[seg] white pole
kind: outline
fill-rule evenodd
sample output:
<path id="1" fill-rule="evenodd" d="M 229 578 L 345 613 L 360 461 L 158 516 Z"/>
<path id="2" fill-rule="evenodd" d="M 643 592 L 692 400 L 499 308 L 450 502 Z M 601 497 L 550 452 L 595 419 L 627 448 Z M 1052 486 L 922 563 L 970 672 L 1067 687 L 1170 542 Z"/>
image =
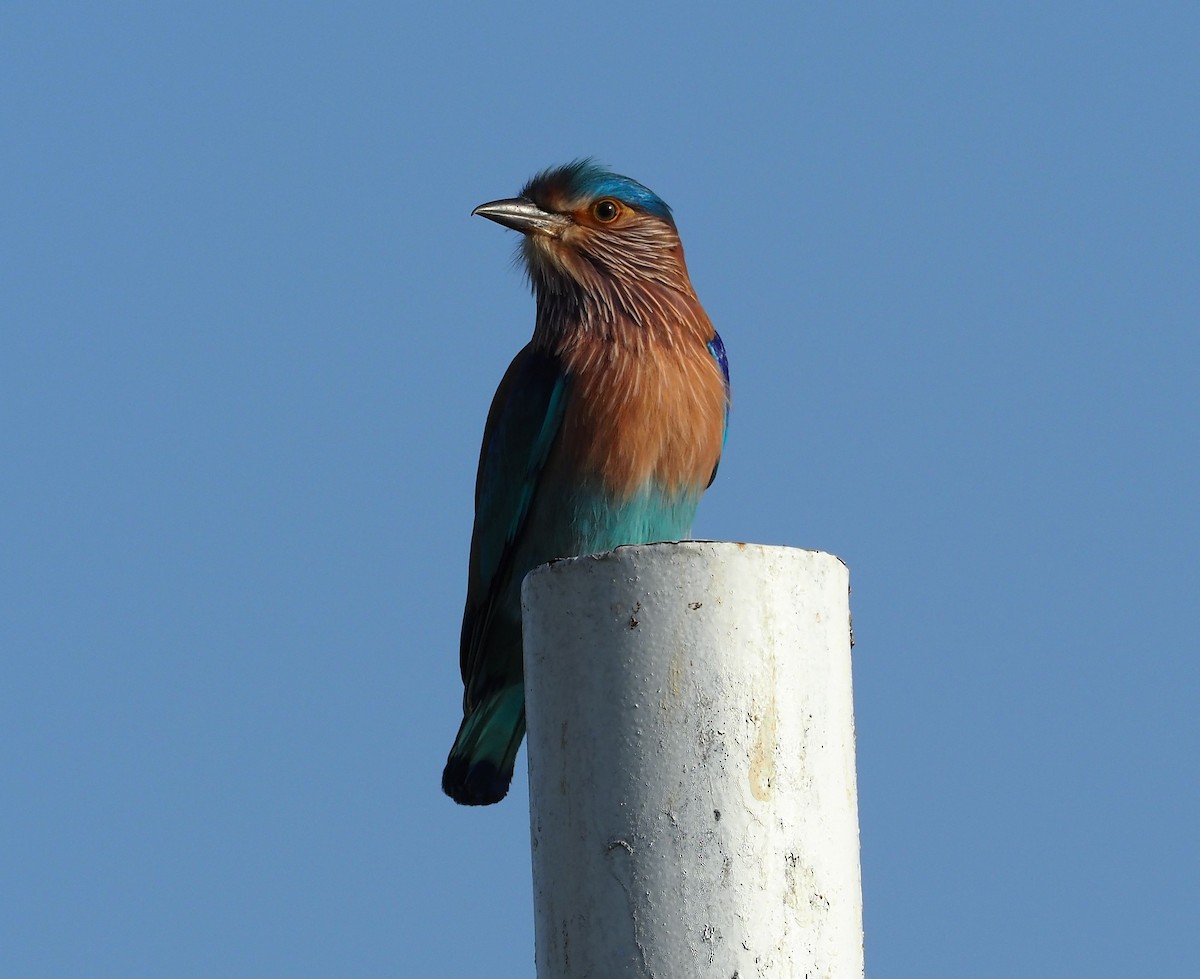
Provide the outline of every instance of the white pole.
<path id="1" fill-rule="evenodd" d="M 537 973 L 539 979 L 642 977 L 646 979 L 784 979 L 859 979 L 863 961 L 847 568 L 832 555 L 789 548 L 709 542 L 626 546 L 605 554 L 558 561 L 532 571 L 523 587 L 525 666 Z"/>

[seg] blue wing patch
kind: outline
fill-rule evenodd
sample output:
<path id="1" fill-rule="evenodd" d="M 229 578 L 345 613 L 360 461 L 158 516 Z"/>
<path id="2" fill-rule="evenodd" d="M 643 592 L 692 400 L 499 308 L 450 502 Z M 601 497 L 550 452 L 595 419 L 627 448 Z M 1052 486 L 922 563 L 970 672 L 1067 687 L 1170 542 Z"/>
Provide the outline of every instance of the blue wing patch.
<path id="1" fill-rule="evenodd" d="M 722 450 L 727 439 L 731 397 L 731 385 L 727 353 L 720 335 L 714 330 L 713 337 L 706 344 L 707 348 L 717 362 L 721 370 L 725 387 L 725 421 L 722 439 Z M 719 459 L 714 468 L 707 485 L 711 486 L 712 482 L 715 478 L 719 464 Z"/>

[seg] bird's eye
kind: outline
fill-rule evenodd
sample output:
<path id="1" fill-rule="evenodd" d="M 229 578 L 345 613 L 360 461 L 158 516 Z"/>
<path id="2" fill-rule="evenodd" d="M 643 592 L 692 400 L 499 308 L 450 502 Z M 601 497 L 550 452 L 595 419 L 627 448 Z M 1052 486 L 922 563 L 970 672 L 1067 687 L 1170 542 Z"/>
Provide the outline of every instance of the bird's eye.
<path id="1" fill-rule="evenodd" d="M 592 213 L 596 220 L 606 224 L 610 223 L 616 219 L 619 213 L 619 208 L 616 202 L 610 199 L 602 199 L 594 204 L 592 208 Z"/>

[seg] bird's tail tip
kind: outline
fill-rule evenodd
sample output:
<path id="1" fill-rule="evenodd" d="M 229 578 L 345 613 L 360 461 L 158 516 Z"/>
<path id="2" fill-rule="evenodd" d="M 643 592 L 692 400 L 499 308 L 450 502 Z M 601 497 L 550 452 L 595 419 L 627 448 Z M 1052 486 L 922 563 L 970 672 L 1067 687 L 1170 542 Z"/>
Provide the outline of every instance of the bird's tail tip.
<path id="1" fill-rule="evenodd" d="M 525 731 L 523 686 L 516 683 L 486 697 L 464 718 L 444 769 L 441 782 L 443 792 L 459 805 L 477 806 L 497 803 L 506 796 L 512 780 L 516 757 Z"/>
<path id="2" fill-rule="evenodd" d="M 474 806 L 490 805 L 500 801 L 506 796 L 511 783 L 513 771 L 511 766 L 506 773 L 489 760 L 472 761 L 464 757 L 451 755 L 444 769 L 441 782 L 443 792 L 459 805 Z"/>

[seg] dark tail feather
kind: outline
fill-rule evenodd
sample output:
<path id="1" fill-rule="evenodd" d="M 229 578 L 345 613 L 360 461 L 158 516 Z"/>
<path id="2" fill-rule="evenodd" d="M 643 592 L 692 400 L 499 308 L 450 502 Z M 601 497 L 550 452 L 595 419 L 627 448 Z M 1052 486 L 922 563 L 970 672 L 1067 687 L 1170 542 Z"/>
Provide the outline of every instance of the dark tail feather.
<path id="1" fill-rule="evenodd" d="M 516 756 L 525 732 L 523 685 L 518 683 L 488 694 L 463 720 L 442 776 L 442 790 L 456 802 L 463 805 L 486 805 L 498 802 L 506 795 L 512 778 Z"/>

